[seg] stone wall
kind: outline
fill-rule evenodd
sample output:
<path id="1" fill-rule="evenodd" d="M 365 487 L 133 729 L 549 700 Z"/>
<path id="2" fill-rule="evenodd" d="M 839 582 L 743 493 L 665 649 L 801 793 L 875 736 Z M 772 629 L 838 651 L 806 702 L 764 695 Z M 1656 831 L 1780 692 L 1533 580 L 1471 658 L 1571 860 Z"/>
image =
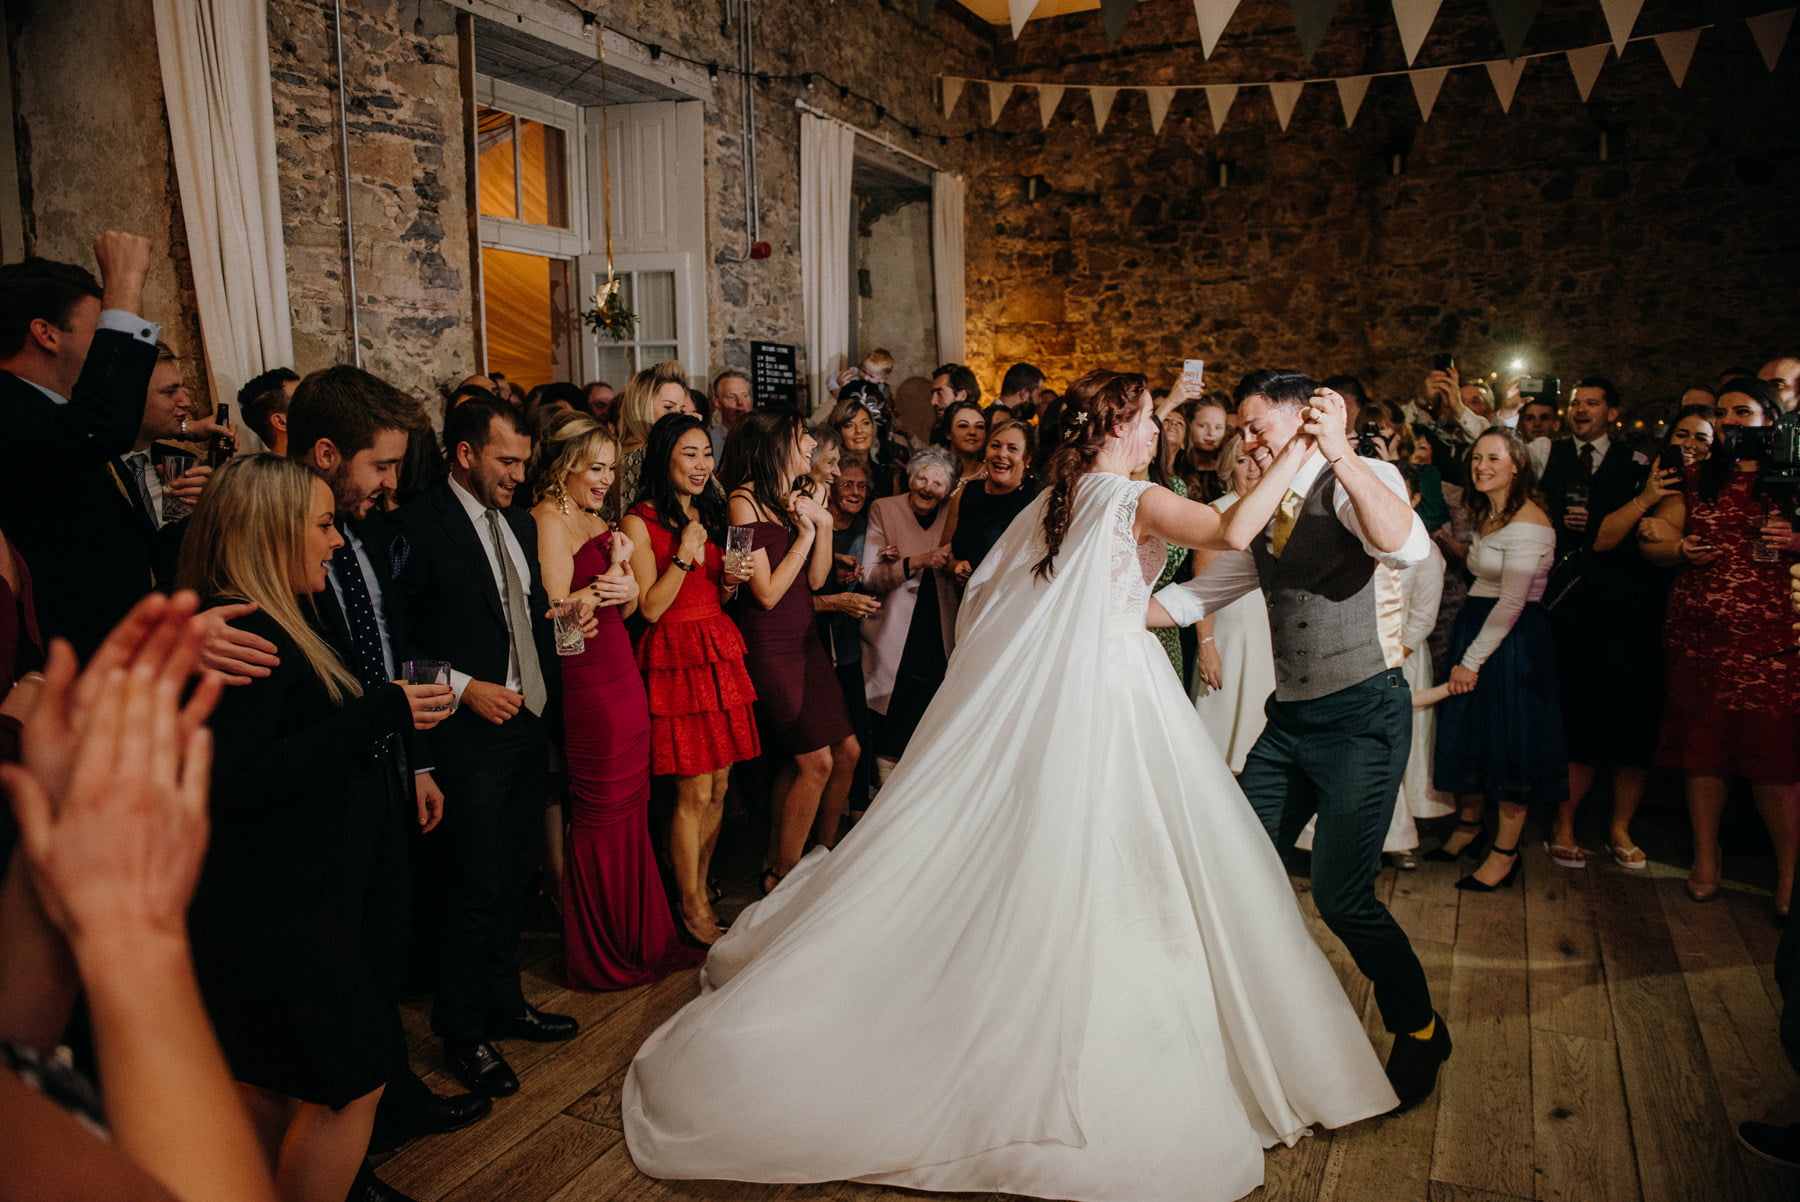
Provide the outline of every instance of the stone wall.
<path id="1" fill-rule="evenodd" d="M 467 177 L 454 12 L 436 0 L 343 0 L 346 94 L 350 140 L 351 212 L 363 367 L 425 397 L 473 370 L 476 299 L 472 296 L 465 182 Z M 268 0 L 271 73 L 295 355 L 302 370 L 351 360 L 337 85 L 331 4 L 326 0 Z"/>
<path id="2" fill-rule="evenodd" d="M 1799 55 L 1793 46 L 1771 76 L 1741 22 L 1720 19 L 1717 4 L 1650 0 L 1636 28 L 1647 33 L 1720 21 L 1703 35 L 1684 89 L 1676 90 L 1653 44 L 1641 41 L 1607 64 L 1585 106 L 1560 55 L 1528 66 L 1509 115 L 1503 115 L 1484 69 L 1451 71 L 1427 124 L 1404 78 L 1376 79 L 1352 128 L 1346 130 L 1334 86 L 1309 85 L 1283 134 L 1265 88 L 1241 91 L 1222 132 L 1214 134 L 1202 93 L 1180 93 L 1159 136 L 1152 133 L 1142 93 L 1121 92 L 1104 133 L 1096 134 L 1086 95 L 1068 93 L 1047 132 L 1040 133 L 1035 91 L 1018 88 L 977 165 L 968 207 L 970 359 L 987 385 L 1016 359 L 1035 360 L 1058 384 L 1093 366 L 1117 365 L 1171 378 L 1186 356 L 1209 360 L 1209 379 L 1226 387 L 1249 368 L 1279 364 L 1359 372 L 1380 396 L 1408 395 L 1434 351 L 1455 351 L 1465 368 L 1501 369 L 1515 356 L 1564 377 L 1609 370 L 1632 398 L 1663 399 L 1737 361 L 1754 367 L 1776 349 L 1796 345 L 1791 296 L 1800 261 Z M 1144 0 L 1111 62 L 1077 61 L 1106 46 L 1096 14 L 1031 22 L 1007 62 L 1009 78 L 1101 83 L 1203 83 L 1332 77 L 1405 66 L 1386 0 L 1345 4 L 1312 65 L 1302 62 L 1285 2 L 1245 0 L 1209 62 L 1200 58 L 1192 6 L 1183 0 Z M 1485 4 L 1446 3 L 1417 65 L 1448 65 L 1502 56 Z M 1526 53 L 1608 41 L 1598 4 L 1547 3 Z M 955 116 L 986 120 L 985 89 L 970 86 Z M 1044 175 L 1052 193 L 1026 201 L 1023 176 Z M 1217 185 L 1218 161 L 1235 165 L 1229 187 Z M 1394 152 L 1406 152 L 1405 171 L 1390 174 Z"/>
<path id="3" fill-rule="evenodd" d="M 858 226 L 856 266 L 860 285 L 866 281 L 867 291 L 852 297 L 857 318 L 851 354 L 858 357 L 879 346 L 889 350 L 895 359 L 895 383 L 910 376 L 928 374 L 937 364 L 937 333 L 932 265 L 930 255 L 931 205 L 929 197 L 897 203 L 864 199 Z"/>
<path id="4" fill-rule="evenodd" d="M 12 42 L 17 132 L 27 253 L 93 268 L 92 244 L 96 235 L 109 227 L 148 236 L 158 250 L 146 286 L 143 316 L 164 325 L 164 339 L 182 355 L 197 353 L 200 345 L 185 230 L 171 158 L 150 0 L 113 0 L 105 6 L 105 20 L 96 19 L 98 5 L 34 0 L 8 8 Z M 205 372 L 190 369 L 189 380 L 205 398 Z"/>

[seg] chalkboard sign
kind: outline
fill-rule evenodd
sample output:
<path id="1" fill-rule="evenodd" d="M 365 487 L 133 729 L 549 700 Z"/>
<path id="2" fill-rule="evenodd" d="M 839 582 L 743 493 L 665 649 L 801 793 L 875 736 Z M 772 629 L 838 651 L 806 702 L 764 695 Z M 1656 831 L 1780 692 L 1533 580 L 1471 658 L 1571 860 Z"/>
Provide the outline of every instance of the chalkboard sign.
<path id="1" fill-rule="evenodd" d="M 755 407 L 760 408 L 774 405 L 798 407 L 800 402 L 800 382 L 797 367 L 796 347 L 792 345 L 758 341 L 751 341 L 752 387 Z"/>

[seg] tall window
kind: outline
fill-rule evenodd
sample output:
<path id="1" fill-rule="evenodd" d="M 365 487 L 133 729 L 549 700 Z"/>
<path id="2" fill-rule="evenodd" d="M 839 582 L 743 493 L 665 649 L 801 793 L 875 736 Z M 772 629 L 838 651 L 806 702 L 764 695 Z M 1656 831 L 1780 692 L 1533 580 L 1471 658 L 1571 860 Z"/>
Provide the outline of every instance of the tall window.
<path id="1" fill-rule="evenodd" d="M 620 273 L 622 300 L 639 318 L 630 339 L 616 343 L 603 336 L 595 339 L 598 356 L 598 379 L 621 382 L 638 370 L 662 361 L 678 359 L 677 306 L 676 273 L 672 270 L 641 270 Z M 591 297 L 605 278 L 602 270 L 588 281 L 587 297 Z"/>
<path id="2" fill-rule="evenodd" d="M 477 116 L 478 177 L 481 215 L 564 229 L 570 227 L 568 136 L 562 128 L 491 107 L 480 107 Z"/>

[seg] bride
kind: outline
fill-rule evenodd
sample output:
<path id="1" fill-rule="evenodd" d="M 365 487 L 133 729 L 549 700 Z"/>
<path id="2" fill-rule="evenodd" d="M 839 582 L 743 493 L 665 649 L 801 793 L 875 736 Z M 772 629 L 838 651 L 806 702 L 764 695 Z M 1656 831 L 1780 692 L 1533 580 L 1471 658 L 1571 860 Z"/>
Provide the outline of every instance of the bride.
<path id="1" fill-rule="evenodd" d="M 1047 488 L 1013 523 L 970 581 L 945 682 L 902 761 L 865 817 L 833 852 L 814 851 L 711 950 L 699 996 L 653 1034 L 635 1057 L 622 1091 L 625 1134 L 635 1163 L 652 1177 L 804 1182 L 856 1179 L 926 1190 L 976 1191 L 1113 1202 L 1241 1198 L 1262 1183 L 1264 1147 L 1391 1110 L 1397 1101 L 1335 976 L 1304 925 L 1277 855 L 1143 624 L 1166 544 L 1244 548 L 1266 525 L 1311 439 L 1295 438 L 1253 492 L 1224 515 L 1128 475 L 1149 461 L 1155 433 L 1144 377 L 1094 371 L 1069 388 L 1063 434 L 1045 469 Z M 1322 397 L 1307 431 L 1344 419 L 1340 400 Z"/>

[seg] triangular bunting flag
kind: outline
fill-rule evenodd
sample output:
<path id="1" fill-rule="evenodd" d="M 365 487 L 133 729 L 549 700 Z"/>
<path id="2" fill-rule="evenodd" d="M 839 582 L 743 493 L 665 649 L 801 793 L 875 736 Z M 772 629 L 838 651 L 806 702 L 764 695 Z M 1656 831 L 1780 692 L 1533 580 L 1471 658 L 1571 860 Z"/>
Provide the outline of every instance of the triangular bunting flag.
<path id="1" fill-rule="evenodd" d="M 1268 86 L 1281 130 L 1285 131 L 1288 127 L 1295 106 L 1304 86 L 1302 82 L 1272 82 Z"/>
<path id="2" fill-rule="evenodd" d="M 1203 89 L 1206 95 L 1214 133 L 1220 132 L 1237 93 L 1238 85 L 1234 84 L 1208 85 Z"/>
<path id="3" fill-rule="evenodd" d="M 996 124 L 1015 85 L 1009 82 L 997 82 L 991 81 L 987 83 L 990 114 L 990 124 Z"/>
<path id="4" fill-rule="evenodd" d="M 1612 43 L 1617 52 L 1622 55 L 1643 5 L 1643 0 L 1600 0 L 1612 39 Z"/>
<path id="5" fill-rule="evenodd" d="M 1603 43 L 1592 46 L 1568 50 L 1566 54 L 1581 99 L 1585 103 L 1589 97 L 1599 74 L 1612 48 L 1609 44 Z"/>
<path id="6" fill-rule="evenodd" d="M 1109 48 L 1116 48 L 1125 26 L 1134 12 L 1139 0 L 1100 0 L 1100 6 Z"/>
<path id="7" fill-rule="evenodd" d="M 1413 88 L 1422 119 L 1427 122 L 1448 72 L 1448 68 L 1415 69 L 1407 73 Z"/>
<path id="8" fill-rule="evenodd" d="M 1750 31 L 1769 71 L 1774 70 L 1796 15 L 1795 8 L 1774 11 L 1746 19 L 1746 24 Z"/>
<path id="9" fill-rule="evenodd" d="M 1194 0 L 1195 10 L 1203 47 L 1203 57 L 1209 58 L 1225 28 L 1241 0 Z"/>
<path id="10" fill-rule="evenodd" d="M 1393 11 L 1408 65 L 1413 64 L 1436 16 L 1442 0 L 1392 0 Z"/>
<path id="11" fill-rule="evenodd" d="M 1485 65 L 1504 113 L 1509 111 L 1519 82 L 1526 65 L 1530 60 L 1524 59 L 1515 61 L 1497 60 L 1489 61 Z"/>
<path id="12" fill-rule="evenodd" d="M 1337 6 L 1338 0 L 1291 0 L 1293 16 L 1304 59 L 1310 62 L 1326 35 Z"/>
<path id="13" fill-rule="evenodd" d="M 1701 32 L 1700 28 L 1657 35 L 1654 40 L 1677 88 L 1681 89 Z"/>
<path id="14" fill-rule="evenodd" d="M 943 92 L 943 110 L 946 118 L 950 117 L 963 90 L 966 80 L 960 77 L 945 76 L 941 79 Z"/>
<path id="15" fill-rule="evenodd" d="M 1148 106 L 1153 132 L 1159 134 L 1177 89 L 1173 87 L 1155 86 L 1144 88 Z"/>
<path id="16" fill-rule="evenodd" d="M 1503 47 L 1509 60 L 1516 60 L 1519 56 L 1542 0 L 1488 0 L 1488 5 L 1500 32 Z"/>
<path id="17" fill-rule="evenodd" d="M 1025 25 L 1031 17 L 1040 0 L 1008 0 L 1009 17 L 1013 36 L 1016 40 Z"/>
<path id="18" fill-rule="evenodd" d="M 1038 84 L 1038 103 L 1042 128 L 1047 128 L 1055 112 L 1066 89 L 1063 85 Z"/>
<path id="19" fill-rule="evenodd" d="M 1351 126 L 1367 93 L 1371 77 L 1370 74 L 1339 78 L 1335 80 L 1347 127 Z"/>
<path id="20" fill-rule="evenodd" d="M 1092 104 L 1097 133 L 1103 130 L 1118 92 L 1118 87 L 1096 87 L 1088 88 Z"/>

